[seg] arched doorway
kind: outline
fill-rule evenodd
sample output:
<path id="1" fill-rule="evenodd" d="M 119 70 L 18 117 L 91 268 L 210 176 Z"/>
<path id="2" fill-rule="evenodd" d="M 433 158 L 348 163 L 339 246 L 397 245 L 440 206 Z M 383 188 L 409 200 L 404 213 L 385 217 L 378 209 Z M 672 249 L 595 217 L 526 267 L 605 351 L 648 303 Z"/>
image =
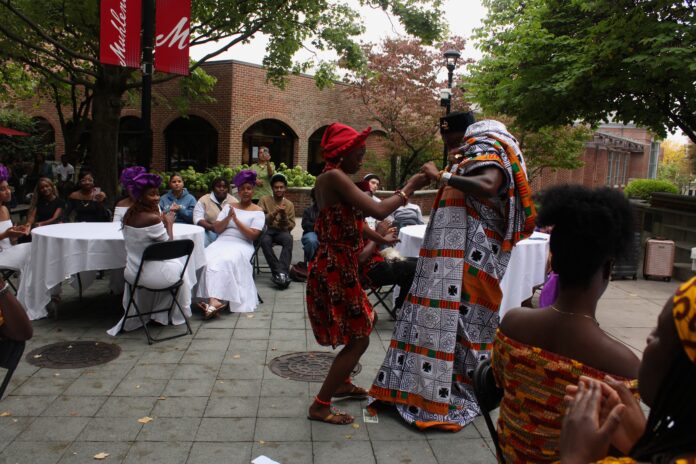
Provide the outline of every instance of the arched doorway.
<path id="1" fill-rule="evenodd" d="M 243 156 L 242 163 L 251 164 L 258 160 L 258 152 L 259 148 L 264 146 L 269 148 L 272 160 L 277 167 L 280 163 L 284 163 L 289 167 L 293 167 L 296 142 L 298 138 L 294 131 L 287 125 L 279 120 L 271 119 L 265 119 L 254 124 L 245 131 L 243 135 Z"/>
<path id="2" fill-rule="evenodd" d="M 120 119 L 119 127 L 118 148 L 118 157 L 119 171 L 125 167 L 136 165 L 138 162 L 142 138 L 142 132 L 141 119 L 134 116 L 125 116 Z"/>
<path id="3" fill-rule="evenodd" d="M 325 131 L 328 126 L 323 126 L 315 131 L 308 139 L 308 164 L 307 171 L 316 176 L 321 173 L 324 165 L 324 161 L 322 157 L 320 144 Z"/>
<path id="4" fill-rule="evenodd" d="M 218 155 L 218 131 L 203 118 L 196 116 L 190 116 L 186 118 L 182 117 L 178 118 L 168 125 L 164 132 L 165 138 L 166 170 L 179 170 L 192 166 L 195 170 L 202 171 L 216 164 Z"/>

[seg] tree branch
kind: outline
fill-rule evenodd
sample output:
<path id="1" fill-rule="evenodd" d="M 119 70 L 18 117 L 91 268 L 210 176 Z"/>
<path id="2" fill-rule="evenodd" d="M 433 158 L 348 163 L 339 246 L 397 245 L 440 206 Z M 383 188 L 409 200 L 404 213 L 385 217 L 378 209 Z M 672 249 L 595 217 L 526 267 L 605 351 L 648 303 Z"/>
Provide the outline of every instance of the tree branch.
<path id="1" fill-rule="evenodd" d="M 67 47 L 54 39 L 46 33 L 36 24 L 20 11 L 12 6 L 9 0 L 0 0 L 0 5 L 3 5 L 11 11 L 14 15 L 20 19 L 39 35 L 40 37 L 60 50 L 73 57 L 79 59 L 96 64 L 98 64 L 98 61 L 91 57 L 77 52 Z"/>

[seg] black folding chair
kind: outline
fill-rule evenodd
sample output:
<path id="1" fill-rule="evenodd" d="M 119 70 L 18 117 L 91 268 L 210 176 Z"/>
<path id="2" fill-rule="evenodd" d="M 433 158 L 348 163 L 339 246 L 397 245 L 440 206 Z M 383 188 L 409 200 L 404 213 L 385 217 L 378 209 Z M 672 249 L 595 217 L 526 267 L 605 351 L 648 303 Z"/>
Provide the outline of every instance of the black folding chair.
<path id="1" fill-rule="evenodd" d="M 267 232 L 267 227 L 268 226 L 264 225 L 260 235 L 254 242 L 254 252 L 251 258 L 250 262 L 252 266 L 252 275 L 255 280 L 255 276 L 260 273 L 260 267 L 258 254 L 260 249 L 261 244 L 261 240 Z M 264 302 L 259 293 L 257 291 L 257 296 L 259 303 L 263 304 Z"/>
<path id="2" fill-rule="evenodd" d="M 498 407 L 503 397 L 503 390 L 497 386 L 493 373 L 490 358 L 483 360 L 479 363 L 474 371 L 473 378 L 473 387 L 475 395 L 491 437 L 494 443 L 499 462 L 503 463 L 504 461 L 499 444 L 497 430 L 490 416 L 490 412 Z"/>
<path id="3" fill-rule="evenodd" d="M 393 294 L 393 290 L 397 286 L 395 285 L 375 286 L 366 288 L 368 298 L 374 296 L 377 300 L 375 306 L 379 305 L 385 309 L 393 320 L 396 320 L 396 309 L 389 301 Z M 403 288 L 401 291 L 405 291 Z"/>
<path id="4" fill-rule="evenodd" d="M 8 385 L 23 354 L 25 347 L 25 341 L 20 342 L 11 340 L 0 340 L 0 367 L 1 367 L 7 370 L 4 379 L 0 388 L 0 400 L 1 400 Z"/>
<path id="5" fill-rule="evenodd" d="M 183 280 L 195 243 L 189 239 L 183 239 L 157 243 L 150 245 L 144 250 L 141 261 L 134 283 L 126 282 L 130 292 L 130 296 L 125 315 L 122 330 L 126 320 L 137 317 L 143 325 L 149 344 L 192 334 L 192 330 L 188 318 L 177 301 L 178 292 L 183 284 Z M 162 261 L 181 258 L 185 256 L 186 260 L 178 281 L 168 287 L 153 289 L 140 284 L 140 278 L 145 263 L 152 261 Z M 167 337 L 159 338 L 152 337 L 143 316 L 164 312 L 170 313 L 175 305 L 184 318 L 187 328 L 186 332 Z M 139 308 L 135 300 L 135 296 L 138 288 L 152 292 L 168 292 L 172 298 L 172 302 L 169 308 L 155 309 L 144 312 Z M 135 310 L 135 314 L 129 315 L 131 305 Z"/>
<path id="6" fill-rule="evenodd" d="M 16 295 L 17 293 L 17 289 L 15 285 L 12 281 L 11 278 L 17 277 L 18 273 L 18 272 L 12 269 L 5 268 L 1 268 L 3 269 L 0 269 L 0 276 L 1 274 L 3 280 L 8 283 L 10 287 Z"/>

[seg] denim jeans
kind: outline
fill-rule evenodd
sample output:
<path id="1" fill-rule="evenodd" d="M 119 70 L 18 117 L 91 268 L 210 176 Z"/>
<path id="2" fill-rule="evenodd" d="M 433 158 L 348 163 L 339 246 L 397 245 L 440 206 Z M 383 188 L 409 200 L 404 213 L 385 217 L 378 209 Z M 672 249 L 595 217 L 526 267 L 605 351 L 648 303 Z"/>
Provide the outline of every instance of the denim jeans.
<path id="1" fill-rule="evenodd" d="M 301 242 L 303 247 L 304 253 L 304 262 L 309 263 L 314 256 L 318 248 L 319 244 L 318 236 L 314 231 L 304 233 L 301 238 Z"/>

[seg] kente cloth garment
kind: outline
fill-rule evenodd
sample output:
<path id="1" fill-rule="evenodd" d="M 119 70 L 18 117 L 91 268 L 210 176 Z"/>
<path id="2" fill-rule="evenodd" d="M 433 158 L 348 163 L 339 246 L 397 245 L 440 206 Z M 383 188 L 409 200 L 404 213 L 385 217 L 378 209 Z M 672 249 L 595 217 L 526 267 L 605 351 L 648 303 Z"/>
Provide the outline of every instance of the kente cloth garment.
<path id="1" fill-rule="evenodd" d="M 319 210 L 314 228 L 319 240 L 319 247 L 313 259 L 309 262 L 306 289 L 307 311 L 316 340 L 321 345 L 334 347 L 348 343 L 351 339 L 369 336 L 373 328 L 374 318 L 373 309 L 360 282 L 358 259 L 359 251 L 364 247 L 362 237 L 364 221 L 360 211 L 349 205 L 338 203 Z"/>
<path id="2" fill-rule="evenodd" d="M 674 305 L 672 312 L 679 338 L 689 359 L 693 362 L 696 362 L 696 303 L 696 277 L 695 277 L 680 286 L 673 298 Z"/>
<path id="3" fill-rule="evenodd" d="M 575 360 L 512 339 L 498 330 L 494 342 L 492 357 L 492 365 L 497 384 L 504 389 L 498 422 L 498 438 L 505 463 L 548 463 L 558 461 L 561 424 L 565 410 L 563 403 L 566 385 L 577 384 L 581 375 L 602 381 L 607 374 Z M 635 394 L 636 381 L 617 377 L 617 380 L 625 381 Z"/>
<path id="4" fill-rule="evenodd" d="M 514 243 L 533 233 L 535 212 L 517 142 L 497 121 L 481 121 L 468 128 L 463 149 L 464 159 L 451 167 L 449 171 L 460 176 L 485 167 L 496 167 L 504 173 L 499 197 L 483 200 L 450 187 L 441 188 L 436 197 L 419 255 L 415 278 L 395 325 L 390 346 L 370 391 L 371 402 L 378 400 L 394 404 L 403 419 L 421 428 L 435 427 L 455 431 L 459 430 L 481 414 L 471 386 L 471 377 L 478 362 L 488 357 L 499 321 L 498 311 L 502 296 L 499 284 L 506 270 Z"/>

